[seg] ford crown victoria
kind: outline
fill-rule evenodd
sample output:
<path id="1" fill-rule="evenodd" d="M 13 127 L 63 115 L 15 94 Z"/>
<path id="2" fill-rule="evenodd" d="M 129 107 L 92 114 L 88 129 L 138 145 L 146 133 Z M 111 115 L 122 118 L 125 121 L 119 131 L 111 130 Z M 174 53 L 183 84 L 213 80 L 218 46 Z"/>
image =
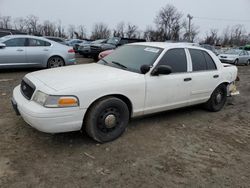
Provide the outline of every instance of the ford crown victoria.
<path id="1" fill-rule="evenodd" d="M 12 102 L 13 106 L 17 113 L 21 115 L 25 121 L 33 127 L 41 131 L 49 133 L 54 133 L 84 130 L 94 139 L 99 142 L 106 142 L 111 141 L 119 137 L 125 130 L 129 122 L 130 118 L 202 103 L 209 110 L 215 112 L 221 110 L 230 94 L 236 94 L 234 85 L 237 75 L 237 68 L 232 65 L 222 64 L 216 55 L 210 51 L 202 48 L 184 44 L 172 43 L 135 43 L 121 47 L 108 56 L 96 63 L 51 69 L 39 71 L 27 74 L 23 79 L 20 85 L 14 89 Z"/>

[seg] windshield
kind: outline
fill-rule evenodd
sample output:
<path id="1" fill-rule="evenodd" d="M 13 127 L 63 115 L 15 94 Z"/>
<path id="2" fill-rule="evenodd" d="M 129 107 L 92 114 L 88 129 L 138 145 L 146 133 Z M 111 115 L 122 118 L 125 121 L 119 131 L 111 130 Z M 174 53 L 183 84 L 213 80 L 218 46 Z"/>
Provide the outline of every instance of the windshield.
<path id="1" fill-rule="evenodd" d="M 238 55 L 242 52 L 241 50 L 229 49 L 231 50 L 227 50 L 225 53 L 225 54 L 229 54 Z"/>
<path id="2" fill-rule="evenodd" d="M 120 39 L 116 37 L 115 37 L 108 39 L 107 43 L 110 44 L 117 45 L 118 44 Z"/>
<path id="3" fill-rule="evenodd" d="M 144 46 L 138 45 L 127 45 L 117 49 L 112 53 L 104 58 L 97 63 L 102 64 L 109 66 L 112 66 L 118 68 L 134 72 L 141 73 L 140 69 L 142 65 L 152 65 L 159 56 L 163 50 L 163 49 L 155 47 Z"/>

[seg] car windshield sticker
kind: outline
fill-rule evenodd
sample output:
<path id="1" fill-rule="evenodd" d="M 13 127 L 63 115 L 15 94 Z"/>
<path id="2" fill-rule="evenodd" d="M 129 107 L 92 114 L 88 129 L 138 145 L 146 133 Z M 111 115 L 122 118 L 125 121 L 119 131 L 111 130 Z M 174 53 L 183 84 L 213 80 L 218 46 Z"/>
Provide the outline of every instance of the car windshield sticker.
<path id="1" fill-rule="evenodd" d="M 159 49 L 155 48 L 148 47 L 143 50 L 154 53 L 158 53 L 159 51 Z"/>

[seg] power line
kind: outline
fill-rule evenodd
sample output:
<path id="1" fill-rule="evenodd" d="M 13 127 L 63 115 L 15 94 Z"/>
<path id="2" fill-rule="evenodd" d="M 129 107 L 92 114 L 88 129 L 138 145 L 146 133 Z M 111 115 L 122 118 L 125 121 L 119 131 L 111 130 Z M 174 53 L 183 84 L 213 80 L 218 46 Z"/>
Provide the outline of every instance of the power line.
<path id="1" fill-rule="evenodd" d="M 250 20 L 242 20 L 238 19 L 240 20 L 235 19 L 231 19 L 217 18 L 202 17 L 193 17 L 196 19 L 210 20 L 215 21 L 221 21 L 236 22 L 250 22 Z"/>

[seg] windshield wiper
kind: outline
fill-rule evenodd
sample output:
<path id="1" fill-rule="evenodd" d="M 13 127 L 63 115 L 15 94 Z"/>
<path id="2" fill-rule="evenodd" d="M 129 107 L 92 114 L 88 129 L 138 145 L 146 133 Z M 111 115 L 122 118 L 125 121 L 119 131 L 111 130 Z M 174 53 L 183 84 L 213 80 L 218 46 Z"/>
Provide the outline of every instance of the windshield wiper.
<path id="1" fill-rule="evenodd" d="M 106 64 L 108 64 L 108 62 L 102 58 L 101 60 Z"/>
<path id="2" fill-rule="evenodd" d="M 114 64 L 124 69 L 126 69 L 128 68 L 124 65 L 114 61 L 112 61 L 112 64 Z"/>

